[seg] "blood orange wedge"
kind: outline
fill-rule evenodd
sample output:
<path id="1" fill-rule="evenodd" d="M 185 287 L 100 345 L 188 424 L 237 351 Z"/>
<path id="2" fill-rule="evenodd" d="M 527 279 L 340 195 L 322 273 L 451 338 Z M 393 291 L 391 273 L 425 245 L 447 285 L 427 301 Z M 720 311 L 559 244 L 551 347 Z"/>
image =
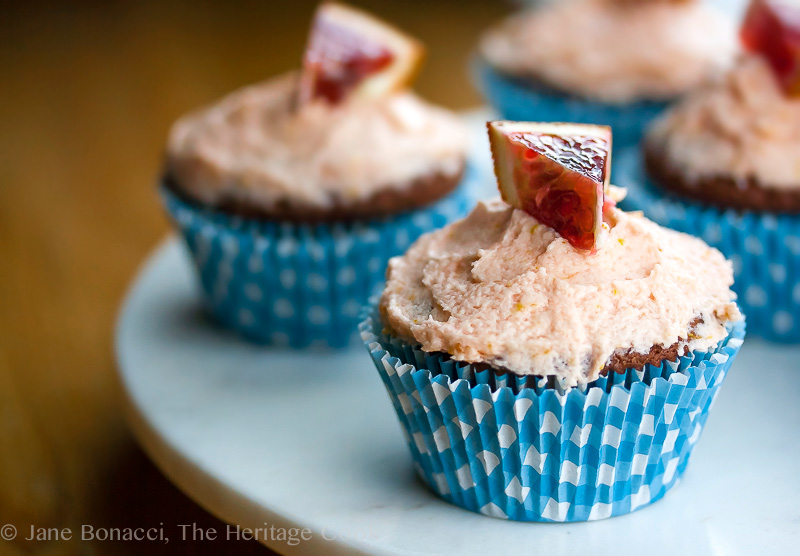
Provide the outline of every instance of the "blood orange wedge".
<path id="1" fill-rule="evenodd" d="M 494 121 L 487 123 L 496 176 L 503 199 L 512 206 L 523 210 L 542 223 L 551 227 L 577 249 L 593 251 L 598 247 L 598 239 L 602 230 L 605 193 L 608 186 L 612 139 L 610 127 L 579 124 Z"/>
<path id="2" fill-rule="evenodd" d="M 424 51 L 420 43 L 391 26 L 359 10 L 337 3 L 327 2 L 320 5 L 314 18 L 304 58 L 300 81 L 298 100 L 302 104 L 315 99 L 322 99 L 335 104 L 352 95 L 376 98 L 409 84 L 420 65 Z"/>
<path id="3" fill-rule="evenodd" d="M 763 57 L 769 64 L 787 94 L 794 96 L 800 95 L 800 2 L 789 0 L 752 0 L 741 29 L 741 38 L 746 49 Z"/>

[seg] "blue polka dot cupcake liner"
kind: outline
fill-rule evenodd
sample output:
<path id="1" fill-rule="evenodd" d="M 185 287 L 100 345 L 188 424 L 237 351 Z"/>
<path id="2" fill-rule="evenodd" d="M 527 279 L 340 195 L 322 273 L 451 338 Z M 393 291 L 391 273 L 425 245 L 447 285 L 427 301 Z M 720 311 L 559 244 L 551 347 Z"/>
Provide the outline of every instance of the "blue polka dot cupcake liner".
<path id="1" fill-rule="evenodd" d="M 488 101 L 505 119 L 523 121 L 554 121 L 599 124 L 612 126 L 615 146 L 621 146 L 635 144 L 639 141 L 647 124 L 662 112 L 669 103 L 660 101 L 639 101 L 622 104 L 616 104 L 590 100 L 562 92 L 530 79 L 520 78 L 506 75 L 496 70 L 489 64 L 479 59 L 474 64 L 474 74 L 479 87 Z"/>
<path id="2" fill-rule="evenodd" d="M 350 344 L 356 336 L 361 312 L 372 294 L 380 290 L 389 258 L 402 253 L 421 235 L 463 217 L 474 203 L 471 187 L 463 182 L 455 191 L 439 201 L 422 209 L 375 220 L 319 224 L 304 224 L 243 218 L 200 206 L 181 197 L 165 186 L 160 190 L 167 212 L 182 236 L 197 270 L 205 303 L 217 322 L 252 341 L 298 348 L 315 345 L 339 348 Z"/>
<path id="3" fill-rule="evenodd" d="M 776 342 L 800 343 L 800 215 L 763 213 L 718 208 L 677 196 L 658 187 L 647 175 L 640 149 L 627 149 L 615 157 L 617 185 L 628 188 L 628 196 L 620 205 L 627 210 L 641 210 L 649 218 L 662 225 L 700 237 L 723 253 L 733 263 L 735 283 L 732 288 L 738 295 L 738 303 L 748 319 L 748 329 L 751 334 Z"/>
<path id="4" fill-rule="evenodd" d="M 692 352 L 675 361 L 598 379 L 582 388 L 561 389 L 552 379 L 524 379 L 512 374 L 501 375 L 455 361 L 442 354 L 431 354 L 385 333 L 376 310 L 360 326 L 361 335 L 391 399 L 418 474 L 436 495 L 462 508 L 493 517 L 520 521 L 569 522 L 596 520 L 628 513 L 658 501 L 682 476 L 723 381 L 743 342 L 746 328 L 743 321 L 731 324 L 728 336 L 711 352 Z"/>

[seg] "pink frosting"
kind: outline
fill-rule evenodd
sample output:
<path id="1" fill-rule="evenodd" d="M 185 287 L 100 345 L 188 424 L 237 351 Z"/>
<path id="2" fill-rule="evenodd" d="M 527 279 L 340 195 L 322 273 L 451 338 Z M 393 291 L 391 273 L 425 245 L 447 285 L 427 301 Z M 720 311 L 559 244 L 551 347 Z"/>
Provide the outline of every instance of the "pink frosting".
<path id="1" fill-rule="evenodd" d="M 297 74 L 289 74 L 238 91 L 210 106 L 179 120 L 171 131 L 167 156 L 168 169 L 188 192 L 205 203 L 214 205 L 223 199 L 235 199 L 268 209 L 281 201 L 290 200 L 297 205 L 325 208 L 336 202 L 344 204 L 364 200 L 385 189 L 406 187 L 416 180 L 437 173 L 452 178 L 463 169 L 468 144 L 467 133 L 458 117 L 448 111 L 428 104 L 410 92 L 400 92 L 375 100 L 355 100 L 332 106 L 323 101 L 314 102 L 294 110 Z"/>
<path id="2" fill-rule="evenodd" d="M 767 64 L 759 58 L 750 56 L 742 58 L 736 68 L 721 79 L 686 99 L 655 124 L 648 137 L 651 144 L 659 148 L 670 163 L 684 172 L 690 180 L 711 177 L 732 177 L 743 182 L 755 178 L 761 187 L 777 189 L 800 189 L 800 98 L 787 97 L 781 89 Z"/>
<path id="3" fill-rule="evenodd" d="M 625 102 L 642 98 L 651 99 L 671 98 L 692 89 L 712 74 L 729 66 L 738 48 L 735 27 L 725 16 L 699 2 L 678 3 L 662 2 L 645 2 L 620 5 L 610 0 L 560 0 L 546 7 L 527 11 L 512 17 L 485 35 L 480 46 L 481 53 L 494 66 L 511 74 L 536 77 L 566 91 L 611 102 Z"/>
<path id="4" fill-rule="evenodd" d="M 522 211 L 513 209 L 499 199 L 480 203 L 466 219 L 421 237 L 405 255 L 390 260 L 386 287 L 380 303 L 384 321 L 394 333 L 428 351 L 449 353 L 457 360 L 486 363 L 524 375 L 556 376 L 564 387 L 594 381 L 615 352 L 648 353 L 653 346 L 670 346 L 678 341 L 680 350 L 708 350 L 727 335 L 725 323 L 741 318 L 730 287 L 733 282 L 732 266 L 720 253 L 694 237 L 663 228 L 639 215 L 615 210 L 607 244 L 594 255 L 574 249 L 563 238 Z M 692 322 L 703 320 L 690 333 Z"/>

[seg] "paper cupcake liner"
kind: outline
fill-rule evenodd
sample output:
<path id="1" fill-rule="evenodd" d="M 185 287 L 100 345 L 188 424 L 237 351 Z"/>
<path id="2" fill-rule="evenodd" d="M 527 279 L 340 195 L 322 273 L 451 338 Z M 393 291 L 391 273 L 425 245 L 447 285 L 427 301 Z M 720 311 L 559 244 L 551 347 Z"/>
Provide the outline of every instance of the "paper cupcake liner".
<path id="1" fill-rule="evenodd" d="M 532 80 L 510 77 L 495 70 L 486 62 L 479 60 L 474 63 L 474 71 L 479 87 L 489 102 L 505 119 L 524 121 L 553 121 L 587 123 L 608 125 L 612 127 L 615 146 L 631 145 L 639 141 L 647 124 L 664 110 L 668 103 L 656 101 L 640 101 L 623 104 L 615 104 L 589 100 L 566 94 Z"/>
<path id="2" fill-rule="evenodd" d="M 749 332 L 769 340 L 781 342 L 800 342 L 800 215 L 746 212 L 733 209 L 721 209 L 683 198 L 661 189 L 647 177 L 640 149 L 627 149 L 614 157 L 616 184 L 628 189 L 628 195 L 621 205 L 625 210 L 641 210 L 649 218 L 662 225 L 700 237 L 710 245 L 720 250 L 733 264 L 735 282 L 732 289 L 737 293 L 739 305 L 747 316 Z"/>
<path id="3" fill-rule="evenodd" d="M 490 371 L 477 372 L 471 365 L 455 362 L 441 355 L 429 354 L 383 332 L 380 317 L 373 311 L 360 326 L 361 334 L 392 400 L 418 473 L 436 494 L 460 507 L 494 517 L 523 521 L 573 522 L 600 519 L 628 513 L 660 499 L 681 477 L 722 383 L 742 343 L 745 332 L 744 321 L 730 326 L 729 334 L 713 352 L 693 352 L 675 362 L 600 379 L 582 388 L 561 389 L 545 382 L 528 388 L 512 375 L 500 378 Z"/>
<path id="4" fill-rule="evenodd" d="M 175 226 L 181 233 L 197 269 L 205 301 L 212 314 L 219 323 L 256 342 L 303 347 L 316 343 L 336 347 L 346 346 L 355 337 L 360 313 L 372 294 L 380 290 L 389 258 L 402 253 L 421 235 L 464 216 L 474 204 L 472 186 L 465 182 L 459 188 L 441 200 L 425 208 L 376 220 L 314 225 L 241 218 L 205 208 L 181 198 L 165 187 L 160 188 L 164 203 Z"/>

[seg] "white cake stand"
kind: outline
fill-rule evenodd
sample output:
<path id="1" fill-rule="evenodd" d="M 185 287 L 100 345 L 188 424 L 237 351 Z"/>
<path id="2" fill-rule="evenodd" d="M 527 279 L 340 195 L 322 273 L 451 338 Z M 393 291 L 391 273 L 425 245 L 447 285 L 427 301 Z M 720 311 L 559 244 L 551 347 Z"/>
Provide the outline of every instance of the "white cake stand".
<path id="1" fill-rule="evenodd" d="M 117 355 L 129 422 L 144 449 L 167 476 L 196 501 L 227 522 L 251 528 L 310 528 L 312 537 L 292 546 L 272 536 L 263 543 L 286 555 L 442 555 L 465 556 L 561 555 L 587 551 L 591 556 L 705 554 L 724 556 L 795 553 L 800 538 L 800 348 L 747 341 L 724 385 L 683 481 L 657 503 L 632 514 L 599 522 L 570 524 L 526 524 L 503 521 L 463 511 L 436 498 L 415 478 L 398 423 L 366 349 L 359 345 L 345 352 L 291 351 L 249 345 L 210 323 L 203 313 L 191 263 L 177 239 L 170 239 L 154 253 L 137 278 L 125 302 L 117 328 Z M 492 173 L 484 125 L 489 113 L 480 110 L 466 116 L 475 138 L 471 160 L 485 176 Z M 486 195 L 497 194 L 488 177 Z"/>
<path id="2" fill-rule="evenodd" d="M 215 327 L 203 315 L 189 260 L 174 238 L 157 250 L 139 275 L 125 303 L 117 330 L 117 354 L 130 424 L 147 453 L 173 482 L 207 509 L 224 520 L 244 527 L 309 528 L 311 539 L 292 546 L 273 538 L 264 543 L 284 554 L 457 555 L 557 555 L 589 550 L 593 556 L 647 553 L 651 556 L 682 554 L 746 555 L 794 553 L 800 538 L 800 403 L 800 349 L 747 341 L 726 382 L 682 482 L 661 501 L 633 514 L 599 522 L 572 524 L 528 524 L 508 522 L 469 513 L 437 499 L 415 478 L 398 425 L 380 380 L 363 346 L 339 353 L 286 351 L 249 345 Z"/>

